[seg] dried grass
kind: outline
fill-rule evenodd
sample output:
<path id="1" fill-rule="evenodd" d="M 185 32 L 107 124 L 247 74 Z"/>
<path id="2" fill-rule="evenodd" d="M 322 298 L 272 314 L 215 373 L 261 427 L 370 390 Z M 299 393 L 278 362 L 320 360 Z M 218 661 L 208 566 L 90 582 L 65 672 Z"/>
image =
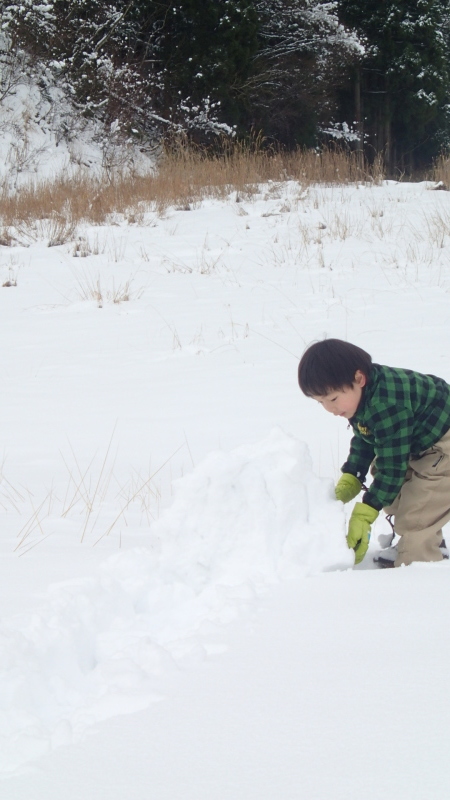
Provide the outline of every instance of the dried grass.
<path id="1" fill-rule="evenodd" d="M 24 244 L 33 240 L 47 230 L 48 245 L 62 244 L 75 238 L 78 225 L 85 223 L 102 225 L 114 214 L 124 215 L 130 223 L 143 222 L 145 211 L 151 211 L 163 216 L 169 207 L 189 209 L 197 205 L 205 198 L 223 199 L 236 191 L 238 198 L 251 198 L 257 191 L 258 184 L 274 181 L 298 180 L 303 186 L 314 184 L 331 185 L 352 183 L 362 181 L 378 182 L 382 177 L 379 165 L 371 166 L 361 163 L 360 157 L 356 154 L 330 149 L 319 152 L 300 149 L 292 153 L 266 150 L 256 146 L 233 145 L 216 154 L 176 145 L 165 152 L 153 174 L 128 176 L 120 175 L 95 177 L 85 172 L 69 177 L 64 176 L 19 188 L 13 194 L 5 188 L 0 192 L 0 227 L 2 244 L 20 242 Z"/>
<path id="2" fill-rule="evenodd" d="M 431 177 L 431 179 L 439 185 L 439 188 L 450 190 L 450 156 L 443 154 L 437 158 L 433 166 Z"/>
<path id="3" fill-rule="evenodd" d="M 133 288 L 134 276 L 116 286 L 114 279 L 106 289 L 102 285 L 100 276 L 94 277 L 85 272 L 75 273 L 78 297 L 83 301 L 94 301 L 99 308 L 102 308 L 106 303 L 110 303 L 118 305 L 124 302 L 128 302 L 141 296 L 143 292 L 142 288 Z"/>

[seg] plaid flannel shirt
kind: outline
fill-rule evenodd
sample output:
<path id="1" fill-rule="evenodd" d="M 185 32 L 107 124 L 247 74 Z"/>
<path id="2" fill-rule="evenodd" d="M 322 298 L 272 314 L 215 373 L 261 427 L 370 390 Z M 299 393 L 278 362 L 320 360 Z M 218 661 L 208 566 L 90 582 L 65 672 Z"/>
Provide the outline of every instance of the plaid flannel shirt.
<path id="1" fill-rule="evenodd" d="M 373 364 L 369 379 L 355 415 L 349 420 L 354 432 L 348 458 L 342 468 L 342 472 L 351 473 L 363 483 L 371 463 L 376 456 L 376 471 L 373 482 L 363 496 L 363 502 L 379 510 L 390 505 L 400 490 L 405 478 L 410 456 L 417 455 L 433 445 L 450 429 L 450 387 L 444 380 L 432 375 L 426 375 L 411 371 Z"/>

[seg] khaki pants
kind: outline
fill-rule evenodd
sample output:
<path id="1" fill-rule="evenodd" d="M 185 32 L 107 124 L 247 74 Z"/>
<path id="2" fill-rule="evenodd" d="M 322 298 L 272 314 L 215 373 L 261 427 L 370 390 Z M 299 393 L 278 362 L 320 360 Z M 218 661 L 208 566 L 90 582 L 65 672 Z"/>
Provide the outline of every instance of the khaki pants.
<path id="1" fill-rule="evenodd" d="M 408 565 L 415 561 L 440 561 L 443 557 L 439 546 L 442 541 L 442 526 L 450 520 L 450 430 L 437 443 L 422 453 L 419 457 L 411 458 L 403 486 L 392 504 L 384 509 L 385 513 L 395 515 L 395 532 L 401 536 L 397 547 L 398 555 L 394 566 Z"/>

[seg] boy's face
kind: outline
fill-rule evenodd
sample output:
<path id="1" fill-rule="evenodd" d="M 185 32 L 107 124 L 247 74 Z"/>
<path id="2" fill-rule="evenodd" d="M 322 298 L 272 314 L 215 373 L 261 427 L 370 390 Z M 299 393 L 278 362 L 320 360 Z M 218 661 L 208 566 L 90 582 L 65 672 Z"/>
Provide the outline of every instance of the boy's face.
<path id="1" fill-rule="evenodd" d="M 323 396 L 312 396 L 317 401 L 329 412 L 336 416 L 340 416 L 349 419 L 355 414 L 361 399 L 363 387 L 366 385 L 366 377 L 359 369 L 355 374 L 355 379 L 351 387 L 345 387 L 338 390 L 334 390 Z"/>

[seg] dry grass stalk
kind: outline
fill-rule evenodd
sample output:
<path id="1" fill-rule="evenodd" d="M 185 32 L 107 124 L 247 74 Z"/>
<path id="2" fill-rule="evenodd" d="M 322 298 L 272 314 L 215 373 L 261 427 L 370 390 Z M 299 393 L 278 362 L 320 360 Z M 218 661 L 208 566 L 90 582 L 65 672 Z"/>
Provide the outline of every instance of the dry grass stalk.
<path id="1" fill-rule="evenodd" d="M 66 519 L 79 527 L 81 517 L 80 542 L 86 541 L 98 529 L 100 519 L 104 527 L 108 517 L 114 516 L 105 529 L 92 544 L 97 544 L 120 524 L 127 525 L 127 513 L 135 506 L 148 525 L 158 516 L 161 491 L 154 485 L 154 480 L 184 447 L 190 447 L 185 441 L 157 468 L 145 477 L 138 472 L 124 484 L 119 484 L 114 474 L 117 453 L 112 452 L 115 427 L 105 453 L 98 462 L 96 453 L 86 467 L 82 467 L 71 444 L 71 460 L 67 459 L 61 454 L 69 478 L 63 498 L 51 488 L 40 503 L 36 502 L 31 492 L 22 494 L 6 480 L 0 463 L 0 476 L 8 491 L 0 495 L 0 506 L 9 511 L 10 504 L 22 518 L 23 505 L 26 501 L 32 509 L 17 535 L 18 542 L 14 550 L 23 556 L 58 530 L 60 520 Z M 111 483 L 117 483 L 119 490 L 111 495 Z"/>
<path id="2" fill-rule="evenodd" d="M 443 154 L 437 158 L 433 166 L 431 175 L 431 179 L 437 183 L 439 187 L 446 190 L 450 190 L 450 156 L 446 154 Z"/>
<path id="3" fill-rule="evenodd" d="M 126 504 L 122 508 L 108 528 L 97 540 L 94 544 L 95 545 L 105 537 L 109 535 L 119 520 L 122 518 L 129 507 L 135 500 L 141 496 L 142 492 L 146 490 L 155 477 L 171 460 L 184 446 L 184 443 L 174 451 L 169 458 L 144 481 L 133 493 L 127 500 Z"/>
<path id="4" fill-rule="evenodd" d="M 16 551 L 20 549 L 25 541 L 37 527 L 43 535 L 42 524 L 43 519 L 40 519 L 40 514 L 46 503 L 51 501 L 51 493 L 49 493 L 40 504 L 36 510 L 30 496 L 30 502 L 33 512 L 32 516 L 27 521 L 17 535 L 21 538 L 14 551 Z M 48 515 L 45 510 L 43 517 L 44 518 Z"/>
<path id="5" fill-rule="evenodd" d="M 94 301 L 99 308 L 102 308 L 105 302 L 109 302 L 114 304 L 118 304 L 140 298 L 144 290 L 143 288 L 133 289 L 134 276 L 116 286 L 113 279 L 112 286 L 105 291 L 102 287 L 99 274 L 96 278 L 91 276 L 85 272 L 75 274 L 78 296 L 83 301 Z"/>
<path id="6" fill-rule="evenodd" d="M 11 194 L 4 185 L 0 193 L 0 225 L 2 243 L 11 244 L 15 238 L 25 244 L 40 238 L 47 238 L 50 246 L 67 242 L 75 237 L 77 225 L 84 223 L 103 225 L 113 213 L 124 215 L 129 221 L 143 221 L 145 211 L 153 210 L 161 216 L 171 205 L 188 210 L 206 198 L 223 199 L 235 191 L 239 197 L 251 197 L 257 190 L 258 184 L 274 181 L 298 180 L 302 185 L 319 184 L 330 185 L 351 183 L 359 181 L 379 181 L 382 176 L 379 165 L 361 165 L 360 158 L 355 154 L 331 149 L 320 152 L 299 149 L 294 152 L 276 152 L 239 145 L 234 145 L 218 155 L 181 146 L 175 147 L 165 153 L 156 172 L 142 176 L 93 176 L 81 171 L 76 175 L 68 177 L 63 176 L 22 187 Z"/>

